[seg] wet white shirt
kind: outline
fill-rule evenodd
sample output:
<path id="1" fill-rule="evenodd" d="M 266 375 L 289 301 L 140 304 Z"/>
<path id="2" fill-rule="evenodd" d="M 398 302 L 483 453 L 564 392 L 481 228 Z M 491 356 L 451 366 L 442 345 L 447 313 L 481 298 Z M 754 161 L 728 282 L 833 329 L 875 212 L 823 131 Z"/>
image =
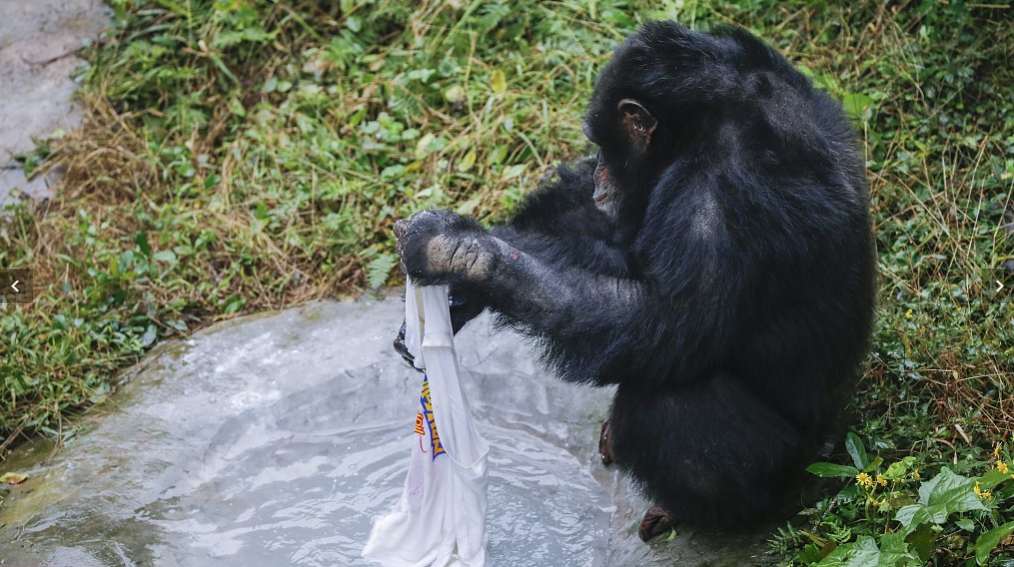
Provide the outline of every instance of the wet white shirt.
<path id="1" fill-rule="evenodd" d="M 406 289 L 406 344 L 418 368 L 425 370 L 406 485 L 400 499 L 392 512 L 376 520 L 362 556 L 385 567 L 489 567 L 485 552 L 486 542 L 485 525 L 488 445 L 476 431 L 467 402 L 460 387 L 446 289 L 442 286 L 416 288 L 409 280 Z"/>

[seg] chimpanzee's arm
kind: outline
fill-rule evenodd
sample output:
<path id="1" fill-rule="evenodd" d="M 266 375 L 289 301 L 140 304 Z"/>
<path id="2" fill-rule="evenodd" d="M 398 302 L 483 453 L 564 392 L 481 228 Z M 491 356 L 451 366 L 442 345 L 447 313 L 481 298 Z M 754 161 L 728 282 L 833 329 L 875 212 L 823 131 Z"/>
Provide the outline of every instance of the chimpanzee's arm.
<path id="1" fill-rule="evenodd" d="M 524 201 L 508 223 L 493 228 L 492 234 L 501 240 L 549 265 L 560 267 L 575 267 L 596 273 L 622 275 L 628 273 L 626 250 L 611 241 L 613 231 L 611 223 L 595 206 L 593 200 L 594 185 L 592 175 L 595 164 L 589 160 L 570 166 L 561 166 L 558 170 L 559 177 L 553 183 L 540 187 L 525 197 Z M 484 293 L 466 281 L 460 280 L 450 286 L 450 311 L 453 331 L 457 333 L 464 325 L 486 309 L 487 303 Z M 404 342 L 405 326 L 403 323 L 394 342 L 395 349 L 407 360 L 412 361 Z"/>
<path id="2" fill-rule="evenodd" d="M 585 161 L 571 166 L 561 166 L 558 171 L 559 178 L 551 184 L 540 187 L 526 196 L 523 202 L 507 224 L 495 227 L 491 231 L 494 236 L 554 267 L 574 267 L 596 273 L 623 275 L 628 273 L 626 247 L 614 241 L 614 226 L 607 216 L 597 209 L 593 200 L 594 186 L 593 175 L 595 162 Z"/>
<path id="3" fill-rule="evenodd" d="M 550 265 L 489 234 L 471 220 L 448 212 L 424 212 L 396 226 L 403 263 L 409 276 L 422 285 L 444 284 L 469 286 L 481 293 L 488 306 L 511 322 L 542 340 L 549 360 L 565 379 L 601 384 L 640 379 L 665 380 L 680 379 L 691 381 L 716 364 L 728 341 L 721 333 L 729 304 L 723 296 L 730 288 L 715 280 L 716 273 L 707 269 L 705 255 L 674 251 L 674 263 L 684 262 L 684 266 L 672 266 L 685 280 L 680 284 L 668 287 L 664 295 L 649 281 L 596 274 L 575 268 Z"/>
<path id="4" fill-rule="evenodd" d="M 595 273 L 622 276 L 629 274 L 626 249 L 612 241 L 613 227 L 606 216 L 596 208 L 593 200 L 594 184 L 592 177 L 595 163 L 587 160 L 570 166 L 559 166 L 557 180 L 528 194 L 508 223 L 495 227 L 490 231 L 495 237 L 532 256 L 545 264 L 559 268 L 572 267 Z M 465 282 L 459 282 L 450 289 L 452 323 L 455 332 L 483 311 L 486 306 L 484 295 Z"/>

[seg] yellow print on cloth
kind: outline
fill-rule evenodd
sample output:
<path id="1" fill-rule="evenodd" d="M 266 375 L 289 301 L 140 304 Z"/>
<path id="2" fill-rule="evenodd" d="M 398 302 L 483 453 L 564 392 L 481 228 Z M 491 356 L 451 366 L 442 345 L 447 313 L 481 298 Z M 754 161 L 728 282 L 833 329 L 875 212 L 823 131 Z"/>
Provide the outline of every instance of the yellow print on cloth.
<path id="1" fill-rule="evenodd" d="M 417 414 L 414 432 L 419 435 L 425 435 L 425 431 L 423 427 L 424 425 L 424 417 L 422 412 L 417 413 Z"/>
<path id="2" fill-rule="evenodd" d="M 422 408 L 422 412 L 417 416 L 415 432 L 420 435 L 425 435 L 422 426 L 424 420 L 429 429 L 431 442 L 432 458 L 435 460 L 438 455 L 446 453 L 441 443 L 433 411 L 431 395 L 428 380 L 424 374 L 424 378 L 420 400 Z"/>

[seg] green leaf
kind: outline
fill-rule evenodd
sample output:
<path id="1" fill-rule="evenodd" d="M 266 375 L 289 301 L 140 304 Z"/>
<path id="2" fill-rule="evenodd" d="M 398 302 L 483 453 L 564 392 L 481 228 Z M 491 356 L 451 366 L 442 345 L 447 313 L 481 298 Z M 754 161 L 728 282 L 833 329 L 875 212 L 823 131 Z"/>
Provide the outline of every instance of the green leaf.
<path id="1" fill-rule="evenodd" d="M 954 511 L 981 510 L 985 509 L 979 498 L 974 492 L 973 488 L 976 480 L 954 473 L 947 467 L 943 467 L 940 473 L 922 484 L 919 489 L 920 501 L 928 506 L 946 504 L 955 506 Z"/>
<path id="2" fill-rule="evenodd" d="M 385 284 L 391 270 L 398 262 L 398 258 L 395 254 L 387 253 L 377 257 L 370 262 L 367 267 L 367 275 L 368 285 L 372 288 L 376 288 Z"/>
<path id="3" fill-rule="evenodd" d="M 880 548 L 883 553 L 892 554 L 896 555 L 900 558 L 913 558 L 909 552 L 909 548 L 902 534 L 898 533 L 885 533 L 880 539 Z"/>
<path id="4" fill-rule="evenodd" d="M 507 146 L 503 144 L 499 144 L 489 154 L 487 162 L 493 165 L 499 165 L 506 159 L 509 150 Z"/>
<path id="5" fill-rule="evenodd" d="M 154 260 L 169 263 L 176 263 L 176 256 L 173 251 L 169 250 L 163 250 L 154 254 L 152 257 Z"/>
<path id="6" fill-rule="evenodd" d="M 416 160 L 422 160 L 432 151 L 429 146 L 434 140 L 435 136 L 431 133 L 427 133 L 419 139 L 415 147 L 414 156 Z"/>
<path id="7" fill-rule="evenodd" d="M 930 518 L 924 504 L 912 504 L 901 508 L 896 514 L 894 519 L 905 527 L 911 532 L 912 529 L 928 522 Z"/>
<path id="8" fill-rule="evenodd" d="M 1001 472 L 999 469 L 994 468 L 980 477 L 980 490 L 991 490 L 999 484 L 1008 480 L 1011 478 L 1010 474 Z"/>
<path id="9" fill-rule="evenodd" d="M 955 524 L 958 527 L 966 531 L 971 531 L 975 529 L 975 523 L 971 520 L 967 518 L 963 518 L 956 521 Z"/>
<path id="10" fill-rule="evenodd" d="M 919 503 L 901 508 L 896 515 L 895 519 L 910 531 L 918 525 L 929 522 L 940 524 L 945 523 L 950 515 L 954 513 L 987 509 L 974 490 L 975 480 L 954 473 L 944 466 L 940 473 L 922 484 L 919 489 Z"/>
<path id="11" fill-rule="evenodd" d="M 444 96 L 447 101 L 453 104 L 463 102 L 466 97 L 465 89 L 460 85 L 453 85 L 444 92 Z"/>
<path id="12" fill-rule="evenodd" d="M 387 181 L 398 178 L 406 173 L 406 167 L 397 163 L 396 165 L 385 167 L 381 172 L 380 176 L 382 180 Z"/>
<path id="13" fill-rule="evenodd" d="M 819 477 L 825 478 L 832 477 L 844 478 L 853 477 L 859 474 L 859 469 L 851 466 L 825 462 L 819 462 L 811 465 L 805 470 Z"/>
<path id="14" fill-rule="evenodd" d="M 874 108 L 875 102 L 870 96 L 858 93 L 847 93 L 843 96 L 842 103 L 845 111 L 852 117 L 857 120 L 864 120 L 867 116 L 867 110 Z"/>
<path id="15" fill-rule="evenodd" d="M 223 313 L 228 314 L 238 312 L 246 304 L 246 299 L 237 294 L 233 294 L 224 300 L 224 306 L 222 310 Z"/>
<path id="16" fill-rule="evenodd" d="M 883 459 L 878 454 L 869 462 L 865 468 L 866 471 L 869 472 L 879 469 L 883 463 Z"/>
<path id="17" fill-rule="evenodd" d="M 854 432 L 849 432 L 846 438 L 845 447 L 847 452 L 852 459 L 856 469 L 865 470 L 869 462 L 865 448 L 860 438 Z"/>
<path id="18" fill-rule="evenodd" d="M 920 560 L 924 562 L 928 560 L 932 554 L 936 540 L 936 534 L 933 528 L 927 524 L 923 524 L 915 529 L 905 537 L 905 541 L 908 543 L 910 548 L 919 556 Z"/>
<path id="19" fill-rule="evenodd" d="M 145 347 L 149 346 L 154 343 L 157 337 L 157 328 L 153 325 L 149 325 L 144 333 L 141 338 L 141 345 Z"/>
<path id="20" fill-rule="evenodd" d="M 458 170 L 462 172 L 466 172 L 472 168 L 476 161 L 477 156 L 474 148 L 468 151 L 458 164 Z"/>
<path id="21" fill-rule="evenodd" d="M 190 16 L 190 12 L 181 5 L 171 0 L 155 0 L 157 4 L 158 4 L 171 11 L 177 14 L 186 18 Z"/>
<path id="22" fill-rule="evenodd" d="M 977 539 L 975 545 L 975 550 L 976 560 L 978 565 L 983 565 L 992 551 L 997 547 L 1001 540 L 1014 531 L 1014 522 L 1008 522 L 1008 523 L 983 533 Z"/>
<path id="23" fill-rule="evenodd" d="M 480 202 L 480 198 L 476 197 L 468 200 L 464 202 L 456 208 L 455 212 L 460 215 L 465 216 L 470 216 L 474 211 Z"/>
<path id="24" fill-rule="evenodd" d="M 859 536 L 856 542 L 842 545 L 837 548 L 817 564 L 818 567 L 892 567 L 920 565 L 921 561 L 909 549 L 901 534 L 891 533 L 882 536 L 880 548 L 872 537 L 866 536 Z"/>
<path id="25" fill-rule="evenodd" d="M 132 250 L 124 250 L 121 254 L 118 261 L 118 274 L 127 274 L 131 269 L 134 264 L 134 255 Z"/>
<path id="26" fill-rule="evenodd" d="M 262 88 L 262 93 L 267 94 L 273 93 L 276 89 L 278 84 L 278 80 L 276 77 L 272 77 L 266 81 Z"/>
<path id="27" fill-rule="evenodd" d="M 889 480 L 903 480 L 908 476 L 909 472 L 917 463 L 917 459 L 911 456 L 907 456 L 902 459 L 889 465 L 883 476 Z"/>
<path id="28" fill-rule="evenodd" d="M 506 78 L 504 72 L 498 69 L 497 69 L 492 72 L 490 79 L 490 86 L 495 94 L 502 94 L 506 92 L 507 86 Z"/>
<path id="29" fill-rule="evenodd" d="M 147 257 L 151 257 L 151 249 L 146 236 L 143 232 L 138 232 L 135 237 L 135 241 L 138 245 L 141 252 Z"/>
<path id="30" fill-rule="evenodd" d="M 510 180 L 519 177 L 524 174 L 527 168 L 526 164 L 517 164 L 505 168 L 502 176 L 503 180 Z"/>

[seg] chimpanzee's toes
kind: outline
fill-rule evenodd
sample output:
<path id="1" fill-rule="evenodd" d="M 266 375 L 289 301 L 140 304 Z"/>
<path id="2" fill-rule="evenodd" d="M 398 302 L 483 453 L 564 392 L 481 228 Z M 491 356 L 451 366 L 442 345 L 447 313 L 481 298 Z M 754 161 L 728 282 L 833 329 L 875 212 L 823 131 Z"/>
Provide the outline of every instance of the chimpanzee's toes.
<path id="1" fill-rule="evenodd" d="M 639 527 L 639 535 L 642 540 L 646 542 L 657 536 L 670 533 L 674 524 L 673 518 L 664 510 L 658 506 L 654 506 L 645 513 Z"/>
<path id="2" fill-rule="evenodd" d="M 609 465 L 615 462 L 613 456 L 613 446 L 609 419 L 606 419 L 601 426 L 598 448 L 603 465 Z"/>

